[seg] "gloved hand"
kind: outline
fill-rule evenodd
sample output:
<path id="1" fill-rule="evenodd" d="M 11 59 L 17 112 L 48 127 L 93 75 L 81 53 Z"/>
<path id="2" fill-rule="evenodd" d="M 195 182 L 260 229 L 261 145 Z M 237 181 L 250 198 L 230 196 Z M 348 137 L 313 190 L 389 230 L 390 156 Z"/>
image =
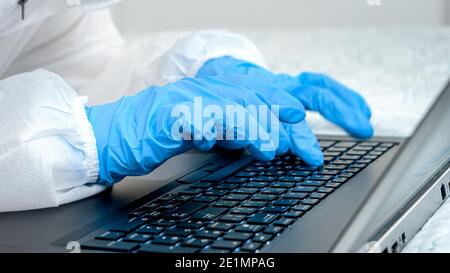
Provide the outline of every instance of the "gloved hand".
<path id="1" fill-rule="evenodd" d="M 232 82 L 215 77 L 206 76 L 193 79 L 187 78 L 162 87 L 151 87 L 133 96 L 124 97 L 113 103 L 85 108 L 95 134 L 100 164 L 99 182 L 112 183 L 122 180 L 125 176 L 135 176 L 147 174 L 169 158 L 195 147 L 205 151 L 212 148 L 216 143 L 230 149 L 238 149 L 247 148 L 252 155 L 261 160 L 272 160 L 276 153 L 287 152 L 288 144 L 278 144 L 274 137 L 279 135 L 288 136 L 282 126 L 264 126 L 263 122 L 268 119 L 259 119 L 256 112 L 241 108 L 243 115 L 237 115 L 237 120 L 233 123 L 227 122 L 232 119 L 226 111 L 227 107 L 280 105 L 279 114 L 266 107 L 265 114 L 271 119 L 270 123 L 278 120 L 285 123 L 298 123 L 305 119 L 305 110 L 300 102 L 287 93 L 280 90 L 264 89 L 257 90 L 240 86 Z M 199 113 L 196 103 L 200 97 L 202 101 L 202 110 L 206 111 L 206 106 L 216 105 L 224 114 Z M 259 128 L 259 133 L 255 139 L 250 131 L 252 124 Z M 231 133 L 235 136 L 232 140 L 217 138 L 219 131 L 223 137 Z M 237 75 L 232 80 L 239 81 L 241 76 Z M 196 113 L 202 122 L 196 122 Z"/>
<path id="2" fill-rule="evenodd" d="M 216 76 L 251 89 L 281 89 L 290 94 L 300 101 L 307 110 L 317 111 L 327 119 L 341 127 L 354 137 L 362 139 L 373 137 L 373 129 L 370 123 L 371 111 L 364 99 L 357 93 L 325 75 L 310 73 L 302 73 L 297 76 L 292 76 L 285 74 L 275 74 L 257 65 L 230 57 L 213 59 L 205 63 L 198 72 L 196 76 Z M 300 157 L 309 164 L 317 166 L 323 164 L 323 157 L 317 139 L 304 120 L 296 124 L 284 124 L 288 139 L 279 142 L 288 142 L 292 152 Z M 281 95 L 280 91 L 273 96 Z"/>

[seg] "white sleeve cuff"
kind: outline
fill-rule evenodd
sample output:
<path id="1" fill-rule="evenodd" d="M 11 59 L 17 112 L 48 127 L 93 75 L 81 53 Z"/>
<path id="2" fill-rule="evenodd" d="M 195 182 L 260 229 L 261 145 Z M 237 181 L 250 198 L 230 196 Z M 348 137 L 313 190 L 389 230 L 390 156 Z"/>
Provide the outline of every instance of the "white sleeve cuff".
<path id="1" fill-rule="evenodd" d="M 55 206 L 88 197 L 103 190 L 104 186 L 89 184 L 97 181 L 98 171 L 98 162 L 95 137 L 86 115 L 84 104 L 87 99 L 78 97 L 74 90 L 61 78 L 55 74 L 44 70 L 40 70 L 22 74 L 0 81 L 0 205 L 0 211 L 12 211 L 36 209 Z"/>
<path id="2" fill-rule="evenodd" d="M 253 42 L 239 34 L 222 31 L 201 31 L 190 35 L 176 43 L 162 58 L 159 65 L 160 75 L 164 82 L 173 82 L 185 77 L 194 77 L 205 62 L 211 59 L 228 56 L 248 61 L 266 68 L 266 64 L 260 51 Z"/>

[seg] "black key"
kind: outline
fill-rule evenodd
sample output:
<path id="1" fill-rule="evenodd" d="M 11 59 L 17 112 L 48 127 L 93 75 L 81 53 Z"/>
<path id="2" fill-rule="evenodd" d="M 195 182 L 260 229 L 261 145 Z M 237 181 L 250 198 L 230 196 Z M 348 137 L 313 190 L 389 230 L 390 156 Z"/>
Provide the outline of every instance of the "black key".
<path id="1" fill-rule="evenodd" d="M 214 203 L 213 204 L 214 207 L 221 207 L 230 208 L 234 207 L 239 204 L 238 203 L 237 201 L 231 201 L 222 200 L 218 201 Z"/>
<path id="2" fill-rule="evenodd" d="M 146 244 L 139 249 L 138 252 L 147 253 L 194 253 L 199 249 L 195 248 L 187 247 L 182 247 L 178 246 L 178 247 L 164 245 Z"/>
<path id="3" fill-rule="evenodd" d="M 191 218 L 193 220 L 198 220 L 209 221 L 214 219 L 220 215 L 226 212 L 227 210 L 226 208 L 216 207 L 208 207 L 195 213 Z"/>
<path id="4" fill-rule="evenodd" d="M 177 196 L 174 194 L 166 194 L 162 196 L 157 199 L 158 201 L 162 201 L 166 202 L 174 199 Z"/>
<path id="5" fill-rule="evenodd" d="M 223 238 L 226 240 L 247 241 L 246 240 L 250 239 L 253 235 L 253 233 L 243 232 L 229 232 L 225 234 Z"/>
<path id="6" fill-rule="evenodd" d="M 263 188 L 267 186 L 269 184 L 265 182 L 250 182 L 244 185 L 243 186 L 243 187 L 254 188 Z"/>
<path id="7" fill-rule="evenodd" d="M 319 199 L 319 200 L 325 198 L 327 194 L 326 193 L 322 193 L 316 192 L 309 195 L 310 198 Z"/>
<path id="8" fill-rule="evenodd" d="M 318 169 L 320 167 L 305 165 L 301 165 L 303 166 L 296 166 L 295 168 L 296 170 L 305 171 L 314 171 Z"/>
<path id="9" fill-rule="evenodd" d="M 255 251 L 259 249 L 262 245 L 263 244 L 259 243 L 250 242 L 248 243 L 244 243 L 246 244 L 242 245 L 240 249 L 244 251 L 254 252 Z"/>
<path id="10" fill-rule="evenodd" d="M 311 205 L 301 204 L 302 205 L 298 205 L 293 208 L 293 210 L 306 212 L 307 211 L 311 208 Z"/>
<path id="11" fill-rule="evenodd" d="M 242 221 L 247 217 L 244 215 L 229 214 L 227 215 L 222 216 L 219 220 L 221 222 L 238 223 Z"/>
<path id="12" fill-rule="evenodd" d="M 157 244 L 170 245 L 174 245 L 182 240 L 182 238 L 177 236 L 159 236 L 152 240 L 152 244 Z"/>
<path id="13" fill-rule="evenodd" d="M 257 192 L 258 190 L 259 192 L 259 188 L 250 188 L 242 187 L 233 191 L 234 193 L 245 194 L 253 194 Z"/>
<path id="14" fill-rule="evenodd" d="M 353 164 L 352 167 L 346 169 L 345 172 L 353 173 L 355 174 L 361 171 L 361 169 L 359 168 L 353 167 Z"/>
<path id="15" fill-rule="evenodd" d="M 211 203 L 217 200 L 218 199 L 217 197 L 209 196 L 199 196 L 195 197 L 191 200 L 194 202 L 207 203 Z"/>
<path id="16" fill-rule="evenodd" d="M 323 161 L 324 159 L 324 164 L 327 164 L 331 162 L 335 159 L 335 157 L 325 156 L 324 155 Z"/>
<path id="17" fill-rule="evenodd" d="M 119 221 L 114 223 L 110 225 L 108 229 L 112 231 L 116 231 L 129 233 L 130 232 L 145 224 L 146 221 L 138 218 L 131 218 L 133 219 L 128 219 Z"/>
<path id="18" fill-rule="evenodd" d="M 243 224 L 242 225 L 238 225 L 235 230 L 241 232 L 248 232 L 255 233 L 260 232 L 263 228 L 263 226 L 259 225 Z"/>
<path id="19" fill-rule="evenodd" d="M 358 164 L 366 164 L 366 165 L 371 163 L 372 161 L 373 160 L 364 159 L 360 159 L 362 160 L 358 160 L 357 163 Z"/>
<path id="20" fill-rule="evenodd" d="M 150 223 L 151 226 L 157 226 L 162 227 L 169 228 L 175 225 L 177 221 L 171 220 L 160 219 L 156 221 Z"/>
<path id="21" fill-rule="evenodd" d="M 215 222 L 216 223 L 212 223 L 207 226 L 207 229 L 210 230 L 228 231 L 232 229 L 235 225 L 231 223 Z"/>
<path id="22" fill-rule="evenodd" d="M 210 248 L 203 249 L 199 252 L 202 253 L 208 253 L 217 254 L 221 253 L 219 254 L 231 253 L 232 251 L 233 250 L 221 249 L 215 249 L 208 247 Z"/>
<path id="23" fill-rule="evenodd" d="M 265 206 L 266 206 L 267 202 L 261 201 L 253 201 L 247 200 L 249 201 L 245 201 L 242 205 L 244 207 L 257 208 L 261 208 Z"/>
<path id="24" fill-rule="evenodd" d="M 327 194 L 333 192 L 334 189 L 333 188 L 321 187 L 318 189 L 318 192 L 327 193 Z"/>
<path id="25" fill-rule="evenodd" d="M 190 188 L 187 188 L 179 192 L 179 194 L 184 195 L 195 195 L 200 194 L 203 190 L 203 189 L 188 187 Z"/>
<path id="26" fill-rule="evenodd" d="M 190 247 L 201 248 L 205 247 L 207 245 L 212 242 L 212 241 L 208 239 L 203 239 L 191 238 L 181 243 L 182 246 Z"/>
<path id="27" fill-rule="evenodd" d="M 211 246 L 211 248 L 224 249 L 228 250 L 232 250 L 240 246 L 243 243 L 240 241 L 222 240 L 218 240 L 220 241 L 215 241 Z"/>
<path id="28" fill-rule="evenodd" d="M 154 238 L 153 237 L 153 236 L 148 234 L 136 233 L 132 233 L 125 237 L 124 240 L 125 241 L 129 242 L 144 243 Z"/>
<path id="29" fill-rule="evenodd" d="M 271 182 L 276 180 L 278 178 L 275 176 L 258 176 L 254 178 L 251 180 L 258 182 Z"/>
<path id="30" fill-rule="evenodd" d="M 328 175 L 333 176 L 339 174 L 339 171 L 335 170 L 323 169 L 317 172 L 318 175 L 322 175 L 326 176 Z"/>
<path id="31" fill-rule="evenodd" d="M 353 155 L 344 155 L 340 157 L 340 160 L 349 160 L 354 161 L 360 159 L 361 156 Z"/>
<path id="32" fill-rule="evenodd" d="M 289 207 L 285 206 L 276 206 L 270 205 L 272 206 L 269 206 L 263 209 L 264 212 L 273 213 L 281 213 L 285 212 L 289 210 Z"/>
<path id="33" fill-rule="evenodd" d="M 341 147 L 350 148 L 356 145 L 357 143 L 358 142 L 348 141 L 341 141 L 337 143 L 332 147 Z"/>
<path id="34" fill-rule="evenodd" d="M 240 177 L 230 177 L 232 178 L 227 178 L 225 181 L 225 183 L 237 184 L 241 184 L 246 183 L 249 179 L 244 177 L 238 178 Z"/>
<path id="35" fill-rule="evenodd" d="M 81 244 L 81 247 L 87 249 L 93 249 L 111 251 L 130 252 L 139 247 L 139 244 L 130 242 L 115 241 L 99 240 L 93 239 Z"/>
<path id="36" fill-rule="evenodd" d="M 220 197 L 221 197 L 227 194 L 228 192 L 227 190 L 223 190 L 213 189 L 214 190 L 209 190 L 203 193 L 203 195 L 207 196 Z"/>
<path id="37" fill-rule="evenodd" d="M 277 218 L 278 218 L 278 215 L 266 213 L 260 212 L 262 213 L 258 213 L 250 217 L 247 221 L 247 223 L 252 224 L 256 224 L 267 225 L 271 223 Z"/>
<path id="38" fill-rule="evenodd" d="M 326 151 L 323 153 L 324 156 L 329 157 L 336 157 L 340 155 L 342 153 L 338 152 L 334 152 Z"/>
<path id="39" fill-rule="evenodd" d="M 322 175 L 316 174 L 318 175 L 314 175 L 308 178 L 308 181 L 328 181 L 332 179 L 332 176 L 330 175 Z"/>
<path id="40" fill-rule="evenodd" d="M 261 189 L 261 194 L 279 195 L 287 191 L 285 190 L 287 189 L 281 188 L 266 188 L 262 190 Z"/>
<path id="41" fill-rule="evenodd" d="M 271 187 L 276 188 L 290 188 L 295 186 L 297 184 L 290 182 L 276 182 L 271 184 Z"/>
<path id="42" fill-rule="evenodd" d="M 337 178 L 333 178 L 332 181 L 332 182 L 339 183 L 344 183 L 349 180 L 347 179 L 349 178 L 341 177 L 335 177 Z"/>
<path id="43" fill-rule="evenodd" d="M 358 145 L 365 146 L 374 147 L 379 145 L 381 143 L 377 142 L 363 142 Z"/>
<path id="44" fill-rule="evenodd" d="M 310 171 L 302 171 L 294 170 L 296 171 L 291 171 L 287 174 L 290 176 L 295 176 L 306 177 L 312 174 L 311 173 Z"/>
<path id="45" fill-rule="evenodd" d="M 250 215 L 252 214 L 257 210 L 254 208 L 238 207 L 236 208 L 234 208 L 229 212 L 233 214 L 237 214 Z"/>
<path id="46" fill-rule="evenodd" d="M 335 142 L 336 141 L 329 141 L 321 140 L 323 141 L 319 141 L 321 149 L 322 148 L 327 148 L 332 146 Z"/>
<path id="47" fill-rule="evenodd" d="M 186 222 L 183 222 L 177 225 L 178 227 L 182 228 L 195 229 L 199 229 L 205 225 L 206 223 L 202 221 L 192 221 L 190 220 Z"/>
<path id="48" fill-rule="evenodd" d="M 193 214 L 197 211 L 207 206 L 205 205 L 207 204 L 188 201 L 189 202 L 185 203 L 170 211 L 165 214 L 164 218 L 167 219 L 183 219 Z"/>
<path id="49" fill-rule="evenodd" d="M 349 178 L 353 177 L 355 174 L 356 173 L 344 172 L 342 173 L 337 177 L 342 177 Z"/>
<path id="50" fill-rule="evenodd" d="M 332 152 L 340 152 L 340 153 L 344 152 L 348 150 L 348 148 L 342 147 L 330 147 L 332 148 L 328 148 L 327 151 Z"/>
<path id="51" fill-rule="evenodd" d="M 253 242 L 262 243 L 264 244 L 265 243 L 271 240 L 273 236 L 274 235 L 268 234 L 257 234 L 252 240 Z"/>
<path id="52" fill-rule="evenodd" d="M 329 170 L 343 170 L 347 168 L 347 166 L 345 165 L 326 165 L 325 168 Z"/>
<path id="53" fill-rule="evenodd" d="M 279 181 L 284 182 L 291 182 L 296 183 L 300 182 L 305 178 L 298 176 L 284 176 L 280 178 L 279 177 Z"/>
<path id="54" fill-rule="evenodd" d="M 283 227 L 277 226 L 270 226 L 265 228 L 263 233 L 274 235 L 281 233 L 284 229 Z"/>
<path id="55" fill-rule="evenodd" d="M 220 183 L 222 184 L 218 184 L 215 188 L 221 190 L 233 190 L 238 187 L 240 186 L 236 184 L 224 183 Z"/>
<path id="56" fill-rule="evenodd" d="M 341 165 L 350 165 L 355 161 L 351 160 L 336 160 L 332 162 L 334 163 L 332 164 Z"/>
<path id="57" fill-rule="evenodd" d="M 380 147 L 385 147 L 390 148 L 396 145 L 393 143 L 382 143 L 381 142 Z"/>
<path id="58" fill-rule="evenodd" d="M 275 206 L 293 206 L 299 203 L 300 201 L 297 199 L 280 199 L 273 202 L 274 207 Z"/>
<path id="59" fill-rule="evenodd" d="M 265 167 L 263 166 L 250 166 L 252 167 L 247 167 L 245 170 L 245 171 L 250 172 L 261 172 L 265 170 Z"/>
<path id="60" fill-rule="evenodd" d="M 319 187 L 325 184 L 327 182 L 325 181 L 320 181 L 316 180 L 318 181 L 305 181 L 301 183 L 301 185 L 309 187 Z"/>
<path id="61" fill-rule="evenodd" d="M 339 188 L 337 187 L 341 186 L 341 183 L 331 182 L 329 182 L 325 184 L 325 187 L 335 188 Z"/>
<path id="62" fill-rule="evenodd" d="M 194 184 L 190 187 L 192 188 L 207 189 L 213 186 L 213 183 L 207 182 L 198 182 Z"/>
<path id="63" fill-rule="evenodd" d="M 180 237 L 186 237 L 193 233 L 193 230 L 184 228 L 179 228 L 175 227 L 175 228 L 168 229 L 165 233 L 165 235 Z"/>
<path id="64" fill-rule="evenodd" d="M 289 218 L 283 217 L 275 221 L 274 225 L 279 226 L 286 227 L 292 224 L 296 220 Z"/>
<path id="65" fill-rule="evenodd" d="M 302 211 L 291 210 L 291 211 L 284 213 L 283 216 L 289 218 L 295 218 L 295 219 L 300 217 L 304 214 L 303 213 Z"/>
<path id="66" fill-rule="evenodd" d="M 290 192 L 288 193 L 283 195 L 282 198 L 285 199 L 304 199 L 307 195 L 307 193 L 301 192 Z"/>
<path id="67" fill-rule="evenodd" d="M 367 151 L 353 150 L 349 150 L 351 151 L 346 152 L 346 155 L 353 156 L 363 156 L 367 154 Z"/>
<path id="68" fill-rule="evenodd" d="M 145 225 L 137 230 L 136 232 L 141 233 L 152 235 L 158 235 L 162 233 L 165 229 L 163 227 L 159 227 L 147 225 Z"/>
<path id="69" fill-rule="evenodd" d="M 251 200 L 258 201 L 266 201 L 266 202 L 275 200 L 277 197 L 277 195 L 269 194 L 254 194 L 256 195 L 252 196 Z"/>
<path id="70" fill-rule="evenodd" d="M 230 194 L 226 196 L 225 195 L 224 200 L 239 201 L 243 201 L 249 198 L 249 195 L 245 194 Z"/>
<path id="71" fill-rule="evenodd" d="M 294 188 L 293 187 L 292 192 L 303 192 L 307 193 L 314 192 L 316 189 L 316 187 L 300 186 Z"/>
<path id="72" fill-rule="evenodd" d="M 222 231 L 216 230 L 201 230 L 194 234 L 194 237 L 199 238 L 212 239 L 216 239 L 222 235 L 223 233 Z"/>
<path id="73" fill-rule="evenodd" d="M 310 198 L 302 200 L 302 204 L 310 205 L 314 205 L 318 203 L 320 201 L 317 199 Z"/>
<path id="74" fill-rule="evenodd" d="M 123 237 L 124 233 L 123 232 L 105 231 L 103 232 L 101 232 L 97 237 L 96 235 L 95 239 L 102 240 L 116 240 L 122 237 Z"/>

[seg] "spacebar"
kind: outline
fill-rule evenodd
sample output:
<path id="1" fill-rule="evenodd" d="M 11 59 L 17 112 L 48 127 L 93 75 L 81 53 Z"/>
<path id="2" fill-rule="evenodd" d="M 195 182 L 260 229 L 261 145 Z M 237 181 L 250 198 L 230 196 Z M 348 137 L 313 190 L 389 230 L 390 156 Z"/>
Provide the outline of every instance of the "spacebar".
<path id="1" fill-rule="evenodd" d="M 228 176 L 244 167 L 250 163 L 255 159 L 249 156 L 246 156 L 242 158 L 236 161 L 235 161 L 221 169 L 203 178 L 202 181 L 211 181 L 215 182 L 223 179 Z"/>

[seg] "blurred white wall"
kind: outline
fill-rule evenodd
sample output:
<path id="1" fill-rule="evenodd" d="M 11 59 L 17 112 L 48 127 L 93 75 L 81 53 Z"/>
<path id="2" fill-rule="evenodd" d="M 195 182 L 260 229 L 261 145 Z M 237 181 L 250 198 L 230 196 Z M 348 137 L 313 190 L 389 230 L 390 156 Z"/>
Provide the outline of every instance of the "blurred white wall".
<path id="1" fill-rule="evenodd" d="M 231 29 L 254 28 L 295 28 L 307 26 L 360 26 L 375 25 L 380 26 L 406 24 L 442 24 L 450 22 L 450 1 L 446 0 L 126 0 L 113 8 L 113 14 L 120 29 L 124 32 L 174 30 L 189 30 L 209 28 L 227 28 Z"/>

